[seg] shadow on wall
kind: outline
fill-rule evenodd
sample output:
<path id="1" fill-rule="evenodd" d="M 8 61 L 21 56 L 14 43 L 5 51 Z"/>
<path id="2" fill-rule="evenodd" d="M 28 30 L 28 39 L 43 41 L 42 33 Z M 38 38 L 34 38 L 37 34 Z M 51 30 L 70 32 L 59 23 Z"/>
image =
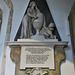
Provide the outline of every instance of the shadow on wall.
<path id="1" fill-rule="evenodd" d="M 0 10 L 0 30 L 1 32 L 2 20 L 2 13 L 3 13 L 1 9 Z"/>
<path id="2" fill-rule="evenodd" d="M 73 52 L 74 60 L 74 65 L 75 63 L 75 1 L 70 12 L 70 14 L 68 18 L 69 22 L 70 28 L 71 39 Z"/>

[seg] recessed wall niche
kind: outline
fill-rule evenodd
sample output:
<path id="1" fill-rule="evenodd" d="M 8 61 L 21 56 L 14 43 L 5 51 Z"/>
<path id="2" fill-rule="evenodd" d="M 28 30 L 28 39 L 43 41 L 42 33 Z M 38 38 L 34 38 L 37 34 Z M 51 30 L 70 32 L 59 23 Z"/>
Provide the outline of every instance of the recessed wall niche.
<path id="1" fill-rule="evenodd" d="M 46 0 L 30 0 L 29 4 L 30 4 L 30 2 L 34 1 L 36 3 L 37 7 L 40 11 L 42 14 L 43 12 L 44 17 L 45 15 L 46 23 L 46 27 L 48 27 L 50 23 L 54 23 L 55 25 L 55 23 L 52 16 L 49 8 L 47 4 Z M 19 40 L 21 33 L 22 21 L 20 25 L 20 26 L 17 32 L 16 36 L 14 40 L 17 41 L 18 38 Z M 56 37 L 60 42 L 61 40 L 60 36 L 56 27 L 56 24 L 55 27 L 55 31 L 52 33 L 57 36 Z M 35 30 L 36 29 L 32 28 L 33 30 L 32 29 L 34 36 L 35 34 Z M 26 15 L 27 11 L 26 9 L 24 16 Z M 29 6 L 29 5 L 28 5 L 27 10 Z"/>

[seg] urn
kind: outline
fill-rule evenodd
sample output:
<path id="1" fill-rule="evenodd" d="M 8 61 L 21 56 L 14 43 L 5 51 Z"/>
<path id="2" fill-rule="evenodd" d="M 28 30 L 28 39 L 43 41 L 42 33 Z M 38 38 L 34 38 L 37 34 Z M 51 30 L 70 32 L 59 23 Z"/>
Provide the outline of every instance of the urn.
<path id="1" fill-rule="evenodd" d="M 37 15 L 37 19 L 34 20 L 33 25 L 33 26 L 36 30 L 36 34 L 40 35 L 39 34 L 39 32 L 42 27 L 43 27 L 44 21 L 44 15 L 43 14 L 39 12 L 40 13 L 37 13 L 36 17 Z"/>

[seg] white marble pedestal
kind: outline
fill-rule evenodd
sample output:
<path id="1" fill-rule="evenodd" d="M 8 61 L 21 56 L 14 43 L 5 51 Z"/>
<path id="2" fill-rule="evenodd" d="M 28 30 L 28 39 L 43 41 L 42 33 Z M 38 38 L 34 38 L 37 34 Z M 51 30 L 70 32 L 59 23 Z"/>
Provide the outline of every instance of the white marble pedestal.
<path id="1" fill-rule="evenodd" d="M 49 73 L 48 75 L 50 75 L 51 72 L 53 74 L 51 75 L 57 74 L 55 75 L 60 75 L 60 71 L 59 68 L 60 70 L 59 66 L 62 59 L 63 60 L 65 58 L 64 51 L 63 49 L 67 46 L 68 42 L 60 42 L 57 40 L 41 40 L 37 41 L 39 40 L 24 39 L 18 39 L 18 41 L 14 42 L 8 42 L 8 44 L 11 48 L 12 49 L 11 52 L 11 59 L 15 62 L 16 66 L 16 70 L 15 75 L 19 75 L 19 72 L 22 73 L 25 73 L 23 72 L 27 73 L 31 71 L 32 69 L 36 70 L 38 67 L 38 70 L 44 71 L 45 70 L 48 74 Z M 44 70 L 43 70 L 41 69 L 45 69 Z M 25 74 L 21 74 L 23 75 Z"/>

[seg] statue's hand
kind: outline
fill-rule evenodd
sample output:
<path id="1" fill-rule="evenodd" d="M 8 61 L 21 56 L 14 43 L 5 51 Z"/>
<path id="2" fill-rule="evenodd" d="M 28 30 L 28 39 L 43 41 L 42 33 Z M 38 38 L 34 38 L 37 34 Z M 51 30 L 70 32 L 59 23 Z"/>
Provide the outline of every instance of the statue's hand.
<path id="1" fill-rule="evenodd" d="M 43 24 L 43 28 L 46 28 L 45 24 L 44 26 Z"/>
<path id="2" fill-rule="evenodd" d="M 39 16 L 34 16 L 35 19 L 39 18 L 37 17 Z"/>

